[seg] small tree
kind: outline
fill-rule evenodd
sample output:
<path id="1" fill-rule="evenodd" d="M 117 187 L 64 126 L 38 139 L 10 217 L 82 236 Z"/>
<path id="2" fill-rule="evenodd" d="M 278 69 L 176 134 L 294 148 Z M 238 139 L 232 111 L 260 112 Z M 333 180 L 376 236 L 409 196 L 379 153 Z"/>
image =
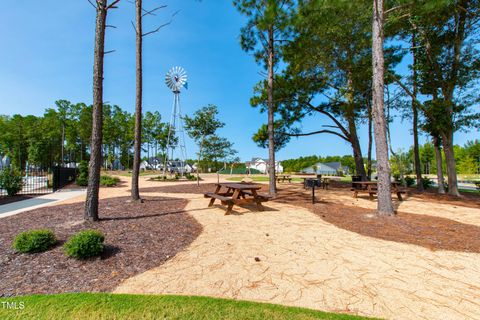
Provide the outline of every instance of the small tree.
<path id="1" fill-rule="evenodd" d="M 290 11 L 295 1 L 289 0 L 233 0 L 234 6 L 243 14 L 249 18 L 246 25 L 241 31 L 241 36 L 240 40 L 242 48 L 247 52 L 253 52 L 257 63 L 261 63 L 267 71 L 267 80 L 261 83 L 267 88 L 267 102 L 268 120 L 267 124 L 268 136 L 269 162 L 268 164 L 269 180 L 269 191 L 271 195 L 276 194 L 275 163 L 274 113 L 275 115 L 274 90 L 275 68 L 280 56 L 277 47 L 278 42 L 284 41 L 290 22 Z"/>
<path id="2" fill-rule="evenodd" d="M 108 5 L 107 0 L 96 0 L 96 23 L 95 34 L 94 57 L 93 80 L 93 97 L 92 120 L 92 128 L 91 143 L 90 147 L 91 153 L 89 165 L 89 175 L 86 202 L 85 205 L 85 219 L 95 221 L 99 220 L 98 213 L 98 207 L 100 180 L 100 174 L 102 158 L 102 146 L 103 106 L 103 82 L 105 46 L 105 36 L 107 13 L 110 9 L 116 8 L 117 3 L 121 0 L 115 0 Z"/>
<path id="3" fill-rule="evenodd" d="M 225 124 L 217 119 L 218 111 L 216 105 L 210 105 L 203 107 L 195 112 L 193 117 L 185 116 L 183 119 L 185 124 L 185 129 L 190 138 L 192 138 L 197 144 L 199 148 L 197 156 L 197 183 L 199 186 L 199 168 L 205 141 L 208 136 L 214 135 L 217 129 L 222 128 Z"/>

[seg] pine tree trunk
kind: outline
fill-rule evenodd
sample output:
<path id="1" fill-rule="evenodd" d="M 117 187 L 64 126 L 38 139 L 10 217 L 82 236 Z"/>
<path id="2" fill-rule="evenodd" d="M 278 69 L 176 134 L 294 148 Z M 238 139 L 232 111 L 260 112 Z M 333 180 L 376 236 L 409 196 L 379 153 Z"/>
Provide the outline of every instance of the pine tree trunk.
<path id="1" fill-rule="evenodd" d="M 361 176 L 362 180 L 363 181 L 367 180 L 363 158 L 359 141 L 356 128 L 355 122 L 353 119 L 349 119 L 349 129 L 350 135 L 349 137 L 353 152 L 355 162 L 356 172 L 357 175 Z"/>
<path id="2" fill-rule="evenodd" d="M 273 26 L 270 26 L 268 33 L 269 38 L 268 43 L 268 130 L 269 152 L 269 164 L 268 168 L 269 176 L 269 194 L 273 196 L 276 194 L 275 164 L 275 157 L 274 134 L 274 103 L 273 99 L 274 81 L 274 35 Z"/>
<path id="3" fill-rule="evenodd" d="M 414 150 L 414 163 L 416 178 L 416 183 L 418 191 L 423 191 L 422 175 L 420 157 L 419 153 L 418 130 L 418 115 L 417 100 L 416 100 L 418 88 L 417 87 L 417 79 L 416 62 L 417 64 L 416 55 L 416 40 L 415 33 L 412 33 L 412 55 L 413 61 L 412 63 L 413 67 L 412 76 L 413 80 L 412 95 L 413 93 L 412 102 L 413 126 Z"/>
<path id="4" fill-rule="evenodd" d="M 65 124 L 63 120 L 62 123 L 62 138 L 61 155 L 61 164 L 63 168 L 64 162 L 64 152 L 65 136 Z"/>
<path id="5" fill-rule="evenodd" d="M 103 75 L 104 55 L 105 33 L 107 13 L 107 0 L 97 0 L 95 37 L 94 58 L 93 81 L 93 94 L 92 125 L 91 150 L 89 165 L 89 175 L 84 217 L 86 220 L 95 221 L 99 220 L 98 210 L 100 174 L 102 163 L 102 137 L 103 115 Z"/>
<path id="6" fill-rule="evenodd" d="M 198 187 L 200 183 L 199 184 L 200 179 L 199 175 L 200 163 L 201 155 L 204 143 L 205 137 L 202 137 L 202 139 L 200 145 L 197 161 L 197 168 L 196 170 L 197 182 Z"/>
<path id="7" fill-rule="evenodd" d="M 433 140 L 434 148 L 435 152 L 436 166 L 437 169 L 438 191 L 439 194 L 445 194 L 444 178 L 443 173 L 442 160 L 442 156 L 440 147 L 440 143 L 438 138 L 434 137 Z"/>
<path id="8" fill-rule="evenodd" d="M 442 132 L 442 140 L 444 148 L 444 151 L 447 169 L 448 183 L 448 194 L 455 196 L 460 196 L 458 188 L 456 169 L 456 164 L 454 155 L 453 142 L 453 132 L 449 131 L 446 132 Z"/>
<path id="9" fill-rule="evenodd" d="M 373 44 L 372 48 L 373 72 L 373 104 L 372 113 L 374 124 L 374 133 L 376 149 L 378 180 L 378 215 L 394 215 L 394 210 L 391 195 L 390 166 L 389 167 L 387 136 L 386 128 L 387 128 L 384 110 L 384 52 L 383 48 L 384 36 L 383 30 L 384 20 L 384 5 L 383 0 L 373 0 L 373 21 L 372 32 Z"/>
<path id="10" fill-rule="evenodd" d="M 366 174 L 360 145 L 357 133 L 355 118 L 355 110 L 354 92 L 352 74 L 349 70 L 348 73 L 348 80 L 347 78 L 348 86 L 348 91 L 347 96 L 348 102 L 348 106 L 345 114 L 348 121 L 350 135 L 349 136 L 350 141 L 353 151 L 357 175 L 361 176 L 362 180 L 365 181 L 366 179 Z"/>
<path id="11" fill-rule="evenodd" d="M 142 108 L 142 39 L 142 0 L 136 0 L 135 4 L 136 6 L 136 94 L 135 117 L 135 129 L 134 152 L 134 158 L 132 174 L 132 181 L 131 194 L 132 200 L 136 201 L 140 200 L 139 189 L 139 176 L 141 156 L 141 146 Z"/>
<path id="12" fill-rule="evenodd" d="M 368 103 L 368 145 L 367 166 L 367 180 L 369 181 L 371 180 L 372 172 L 372 147 L 373 143 L 372 130 L 372 112 L 370 103 Z"/>

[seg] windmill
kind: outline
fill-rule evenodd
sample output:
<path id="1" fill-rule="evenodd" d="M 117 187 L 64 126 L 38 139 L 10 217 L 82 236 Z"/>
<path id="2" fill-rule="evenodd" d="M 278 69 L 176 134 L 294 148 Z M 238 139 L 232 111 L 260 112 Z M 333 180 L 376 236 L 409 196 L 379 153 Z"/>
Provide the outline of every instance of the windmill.
<path id="1" fill-rule="evenodd" d="M 178 171 L 182 176 L 185 174 L 185 168 L 187 156 L 185 142 L 185 136 L 180 104 L 180 90 L 182 87 L 187 88 L 187 75 L 185 70 L 181 67 L 176 66 L 170 69 L 166 76 L 165 80 L 167 87 L 171 89 L 174 95 L 171 118 L 169 128 L 167 142 L 167 148 L 164 161 L 164 177 L 166 174 L 168 160 L 173 161 L 177 157 L 180 161 Z M 177 139 L 174 138 L 176 134 Z"/>

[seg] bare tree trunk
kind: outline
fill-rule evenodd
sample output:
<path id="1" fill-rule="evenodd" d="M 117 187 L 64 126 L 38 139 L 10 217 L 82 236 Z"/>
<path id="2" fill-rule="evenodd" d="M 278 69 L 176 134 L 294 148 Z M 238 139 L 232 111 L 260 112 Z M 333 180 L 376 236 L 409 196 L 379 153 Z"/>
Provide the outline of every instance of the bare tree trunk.
<path id="1" fill-rule="evenodd" d="M 86 220 L 96 221 L 99 219 L 98 212 L 99 185 L 100 179 L 100 174 L 102 163 L 102 141 L 103 111 L 103 75 L 104 55 L 105 33 L 107 13 L 107 0 L 98 0 L 96 10 L 96 24 L 95 37 L 94 58 L 93 81 L 93 98 L 92 121 L 91 154 L 89 164 L 89 175 L 84 216 Z"/>
<path id="2" fill-rule="evenodd" d="M 455 161 L 453 145 L 453 133 L 450 129 L 448 132 L 442 132 L 442 139 L 447 169 L 448 183 L 448 194 L 455 196 L 460 196 L 458 188 L 456 169 L 456 165 Z"/>
<path id="3" fill-rule="evenodd" d="M 273 196 L 276 194 L 275 164 L 275 156 L 274 133 L 274 103 L 273 99 L 274 81 L 274 35 L 273 26 L 270 26 L 268 32 L 268 98 L 268 129 L 269 151 L 269 165 L 268 169 L 269 175 L 269 194 Z"/>
<path id="4" fill-rule="evenodd" d="M 347 77 L 348 87 L 347 100 L 348 98 L 348 105 L 347 109 L 345 113 L 348 122 L 349 128 L 349 136 L 350 142 L 352 146 L 355 163 L 357 176 L 359 174 L 364 182 L 366 179 L 366 174 L 360 145 L 357 133 L 355 118 L 355 111 L 354 92 L 352 74 L 349 69 Z"/>
<path id="5" fill-rule="evenodd" d="M 61 160 L 62 168 L 64 164 L 64 151 L 65 135 L 65 123 L 66 122 L 62 121 L 62 139 L 61 154 L 61 158 L 62 156 Z"/>
<path id="6" fill-rule="evenodd" d="M 363 181 L 367 180 L 363 158 L 359 141 L 357 133 L 355 121 L 353 119 L 349 120 L 349 131 L 350 133 L 349 137 L 353 152 L 355 163 L 356 171 L 357 175 L 361 176 L 361 177 Z"/>
<path id="7" fill-rule="evenodd" d="M 136 201 L 140 200 L 139 189 L 139 176 L 141 156 L 141 147 L 142 139 L 141 135 L 142 125 L 142 76 L 143 78 L 142 69 L 142 17 L 142 0 L 136 0 L 135 4 L 136 6 L 136 95 L 135 118 L 135 129 L 134 152 L 134 160 L 132 174 L 132 181 L 131 194 L 132 200 Z"/>
<path id="8" fill-rule="evenodd" d="M 372 109 L 370 103 L 367 103 L 368 111 L 368 145 L 367 166 L 367 180 L 369 181 L 371 180 L 372 172 L 372 147 L 373 143 L 372 130 Z"/>
<path id="9" fill-rule="evenodd" d="M 197 185 L 199 186 L 200 177 L 199 176 L 200 163 L 201 155 L 205 138 L 206 137 L 202 137 L 202 139 L 200 145 L 197 161 L 197 167 L 196 171 L 197 181 Z"/>
<path id="10" fill-rule="evenodd" d="M 423 191 L 422 175 L 420 157 L 419 153 L 418 130 L 418 119 L 417 96 L 417 90 L 418 92 L 417 83 L 416 58 L 416 42 L 415 33 L 412 33 L 412 56 L 413 60 L 412 64 L 413 68 L 412 75 L 413 80 L 412 95 L 413 93 L 412 102 L 413 124 L 414 152 L 414 163 L 416 178 L 416 183 L 418 191 Z"/>
<path id="11" fill-rule="evenodd" d="M 384 23 L 384 0 L 373 0 L 373 21 L 372 32 L 373 44 L 372 48 L 373 72 L 373 105 L 372 112 L 374 123 L 374 131 L 376 150 L 378 181 L 378 215 L 395 215 L 391 195 L 391 190 L 390 171 L 386 130 L 386 122 L 384 110 L 384 51 L 383 47 L 384 37 L 383 27 Z"/>
<path id="12" fill-rule="evenodd" d="M 441 194 L 445 194 L 444 178 L 443 174 L 442 161 L 442 156 L 440 146 L 440 142 L 438 138 L 437 137 L 433 137 L 433 141 L 435 153 L 436 165 L 437 171 L 438 189 L 438 193 Z"/>

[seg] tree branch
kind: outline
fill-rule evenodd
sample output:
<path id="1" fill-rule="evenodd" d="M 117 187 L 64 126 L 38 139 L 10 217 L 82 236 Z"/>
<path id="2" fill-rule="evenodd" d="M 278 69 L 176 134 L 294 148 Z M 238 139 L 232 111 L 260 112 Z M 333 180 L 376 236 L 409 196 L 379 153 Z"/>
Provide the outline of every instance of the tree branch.
<path id="1" fill-rule="evenodd" d="M 138 32 L 135 25 L 133 21 L 131 21 L 131 24 L 133 28 L 134 29 L 136 34 L 138 33 Z"/>
<path id="2" fill-rule="evenodd" d="M 307 104 L 311 109 L 321 113 L 325 115 L 331 119 L 342 132 L 345 136 L 349 138 L 350 136 L 350 134 L 346 128 L 332 115 L 328 112 L 318 107 L 313 106 L 311 103 L 307 103 Z"/>
<path id="3" fill-rule="evenodd" d="M 160 9 L 166 8 L 167 6 L 168 5 L 164 5 L 157 7 L 151 10 L 148 10 L 148 11 L 144 9 L 141 9 L 145 12 L 142 15 L 142 17 L 147 15 L 151 15 L 155 16 L 154 12 Z"/>
<path id="4" fill-rule="evenodd" d="M 336 135 L 341 138 L 347 141 L 349 141 L 349 139 L 340 133 L 330 130 L 318 130 L 320 131 L 316 131 L 307 133 L 285 133 L 285 135 L 295 137 L 304 136 L 308 136 L 323 133 L 327 133 L 331 134 Z"/>
<path id="5" fill-rule="evenodd" d="M 93 4 L 93 2 L 91 0 L 87 0 L 96 10 L 97 6 Z"/>
<path id="6" fill-rule="evenodd" d="M 116 4 L 121 0 L 114 0 L 111 4 L 107 6 L 106 10 L 117 8 Z"/>
<path id="7" fill-rule="evenodd" d="M 142 34 L 141 36 L 144 37 L 146 36 L 157 32 L 162 28 L 166 26 L 171 24 L 173 20 L 173 18 L 181 11 L 179 10 L 172 14 L 170 21 L 159 26 L 155 29 L 153 30 Z"/>

